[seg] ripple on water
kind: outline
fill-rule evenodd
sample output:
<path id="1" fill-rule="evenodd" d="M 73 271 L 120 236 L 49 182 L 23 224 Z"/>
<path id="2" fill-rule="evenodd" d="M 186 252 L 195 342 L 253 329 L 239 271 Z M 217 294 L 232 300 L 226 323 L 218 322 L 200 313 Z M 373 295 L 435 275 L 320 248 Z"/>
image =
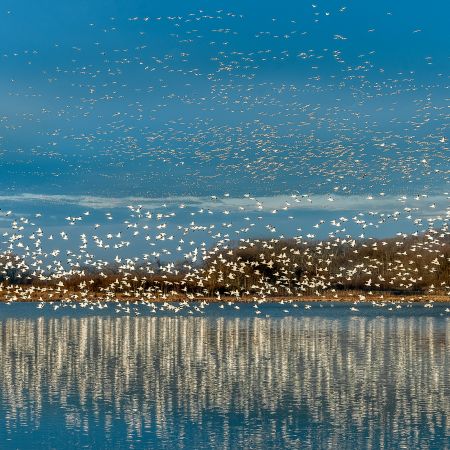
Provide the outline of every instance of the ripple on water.
<path id="1" fill-rule="evenodd" d="M 257 318 L 245 315 L 186 317 L 169 316 L 137 317 L 102 315 L 54 315 L 49 311 L 27 317 L 4 317 L 1 322 L 0 355 L 0 440 L 8 448 L 47 448 L 94 446 L 102 448 L 346 448 L 445 448 L 449 438 L 449 319 L 417 308 L 399 315 L 342 314 L 341 308 L 322 308 L 321 312 L 275 318 Z"/>

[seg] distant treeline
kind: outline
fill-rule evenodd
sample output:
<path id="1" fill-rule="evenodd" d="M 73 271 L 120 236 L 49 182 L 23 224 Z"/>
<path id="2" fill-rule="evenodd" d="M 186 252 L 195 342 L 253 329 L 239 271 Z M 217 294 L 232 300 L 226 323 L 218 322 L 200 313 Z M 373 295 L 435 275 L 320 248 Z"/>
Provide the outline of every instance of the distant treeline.
<path id="1" fill-rule="evenodd" d="M 450 291 L 450 242 L 447 234 L 432 230 L 420 236 L 402 236 L 385 240 L 375 239 L 357 241 L 350 238 L 310 242 L 294 240 L 247 240 L 209 249 L 203 256 L 202 262 L 195 264 L 188 260 L 166 263 L 157 262 L 141 264 L 107 264 L 100 269 L 87 266 L 74 268 L 63 272 L 46 273 L 31 269 L 22 258 L 13 254 L 4 254 L 0 260 L 0 276 L 4 289 L 20 286 L 27 292 L 55 292 L 62 296 L 72 293 L 83 293 L 96 296 L 113 295 L 134 298 L 149 298 L 161 296 L 213 297 L 224 296 L 244 297 L 249 296 L 265 297 L 276 296 L 309 296 L 348 291 L 385 292 L 392 294 L 442 294 Z"/>

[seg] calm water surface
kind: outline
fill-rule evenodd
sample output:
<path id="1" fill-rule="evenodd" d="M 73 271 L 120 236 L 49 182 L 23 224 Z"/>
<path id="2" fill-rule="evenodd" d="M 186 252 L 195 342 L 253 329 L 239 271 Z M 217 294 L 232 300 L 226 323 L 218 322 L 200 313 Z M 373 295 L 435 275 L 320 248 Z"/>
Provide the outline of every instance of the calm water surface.
<path id="1" fill-rule="evenodd" d="M 308 310 L 277 305 L 261 306 L 262 314 L 256 317 L 251 305 L 241 305 L 240 311 L 230 307 L 223 310 L 212 304 L 201 314 L 181 316 L 162 312 L 153 314 L 141 306 L 142 316 L 132 317 L 116 313 L 112 307 L 98 312 L 67 308 L 38 310 L 35 304 L 0 304 L 0 449 L 68 449 L 72 448 L 133 449 L 182 448 L 188 449 L 327 448 L 449 449 L 450 430 L 449 319 L 448 304 L 425 308 L 421 305 L 391 311 L 370 306 L 359 306 L 360 312 L 351 312 L 348 305 L 315 304 Z"/>

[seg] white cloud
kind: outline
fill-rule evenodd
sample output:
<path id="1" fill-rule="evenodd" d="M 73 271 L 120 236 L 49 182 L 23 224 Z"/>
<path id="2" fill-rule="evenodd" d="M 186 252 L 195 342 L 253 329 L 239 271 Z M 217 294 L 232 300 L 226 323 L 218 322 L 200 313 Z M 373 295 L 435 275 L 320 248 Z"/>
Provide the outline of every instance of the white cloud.
<path id="1" fill-rule="evenodd" d="M 181 205 L 188 207 L 202 208 L 214 210 L 226 210 L 234 211 L 241 207 L 248 211 L 257 211 L 261 209 L 265 211 L 280 209 L 287 206 L 289 210 L 346 211 L 365 212 L 372 211 L 376 212 L 403 211 L 405 207 L 415 208 L 416 207 L 430 215 L 443 214 L 448 210 L 449 202 L 445 195 L 428 197 L 417 200 L 411 197 L 405 199 L 395 195 L 378 196 L 371 198 L 361 195 L 336 195 L 331 197 L 324 195 L 311 196 L 307 198 L 299 196 L 295 198 L 288 195 L 267 196 L 255 198 L 235 197 L 222 197 L 215 199 L 204 196 L 200 197 L 188 196 L 158 198 L 138 197 L 115 197 L 80 195 L 55 195 L 24 193 L 15 195 L 0 195 L 0 201 L 4 201 L 19 203 L 33 203 L 38 209 L 41 204 L 49 203 L 59 205 L 74 205 L 89 209 L 110 209 L 141 205 L 146 209 L 160 209 L 164 203 L 171 208 L 177 208 Z M 429 208 L 435 203 L 436 208 Z"/>

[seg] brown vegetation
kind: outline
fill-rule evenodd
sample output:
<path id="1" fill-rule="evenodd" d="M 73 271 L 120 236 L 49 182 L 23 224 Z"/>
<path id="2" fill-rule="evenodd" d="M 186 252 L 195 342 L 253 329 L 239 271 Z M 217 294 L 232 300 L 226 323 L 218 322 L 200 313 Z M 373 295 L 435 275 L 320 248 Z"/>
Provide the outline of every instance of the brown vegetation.
<path id="1" fill-rule="evenodd" d="M 234 245 L 213 248 L 205 254 L 203 262 L 197 266 L 189 263 L 132 266 L 126 268 L 115 265 L 108 265 L 102 270 L 93 270 L 87 267 L 60 273 L 35 276 L 20 258 L 11 254 L 4 255 L 0 262 L 3 298 L 17 300 L 43 300 L 67 298 L 80 299 L 188 299 L 211 298 L 220 299 L 302 298 L 313 299 L 333 298 L 340 299 L 356 296 L 361 299 L 382 294 L 382 298 L 400 298 L 404 296 L 447 298 L 450 290 L 450 244 L 447 237 L 436 232 L 429 232 L 421 236 L 406 236 L 385 240 L 356 241 L 352 239 L 338 239 L 308 243 L 291 240 L 259 240 L 238 242 Z"/>

